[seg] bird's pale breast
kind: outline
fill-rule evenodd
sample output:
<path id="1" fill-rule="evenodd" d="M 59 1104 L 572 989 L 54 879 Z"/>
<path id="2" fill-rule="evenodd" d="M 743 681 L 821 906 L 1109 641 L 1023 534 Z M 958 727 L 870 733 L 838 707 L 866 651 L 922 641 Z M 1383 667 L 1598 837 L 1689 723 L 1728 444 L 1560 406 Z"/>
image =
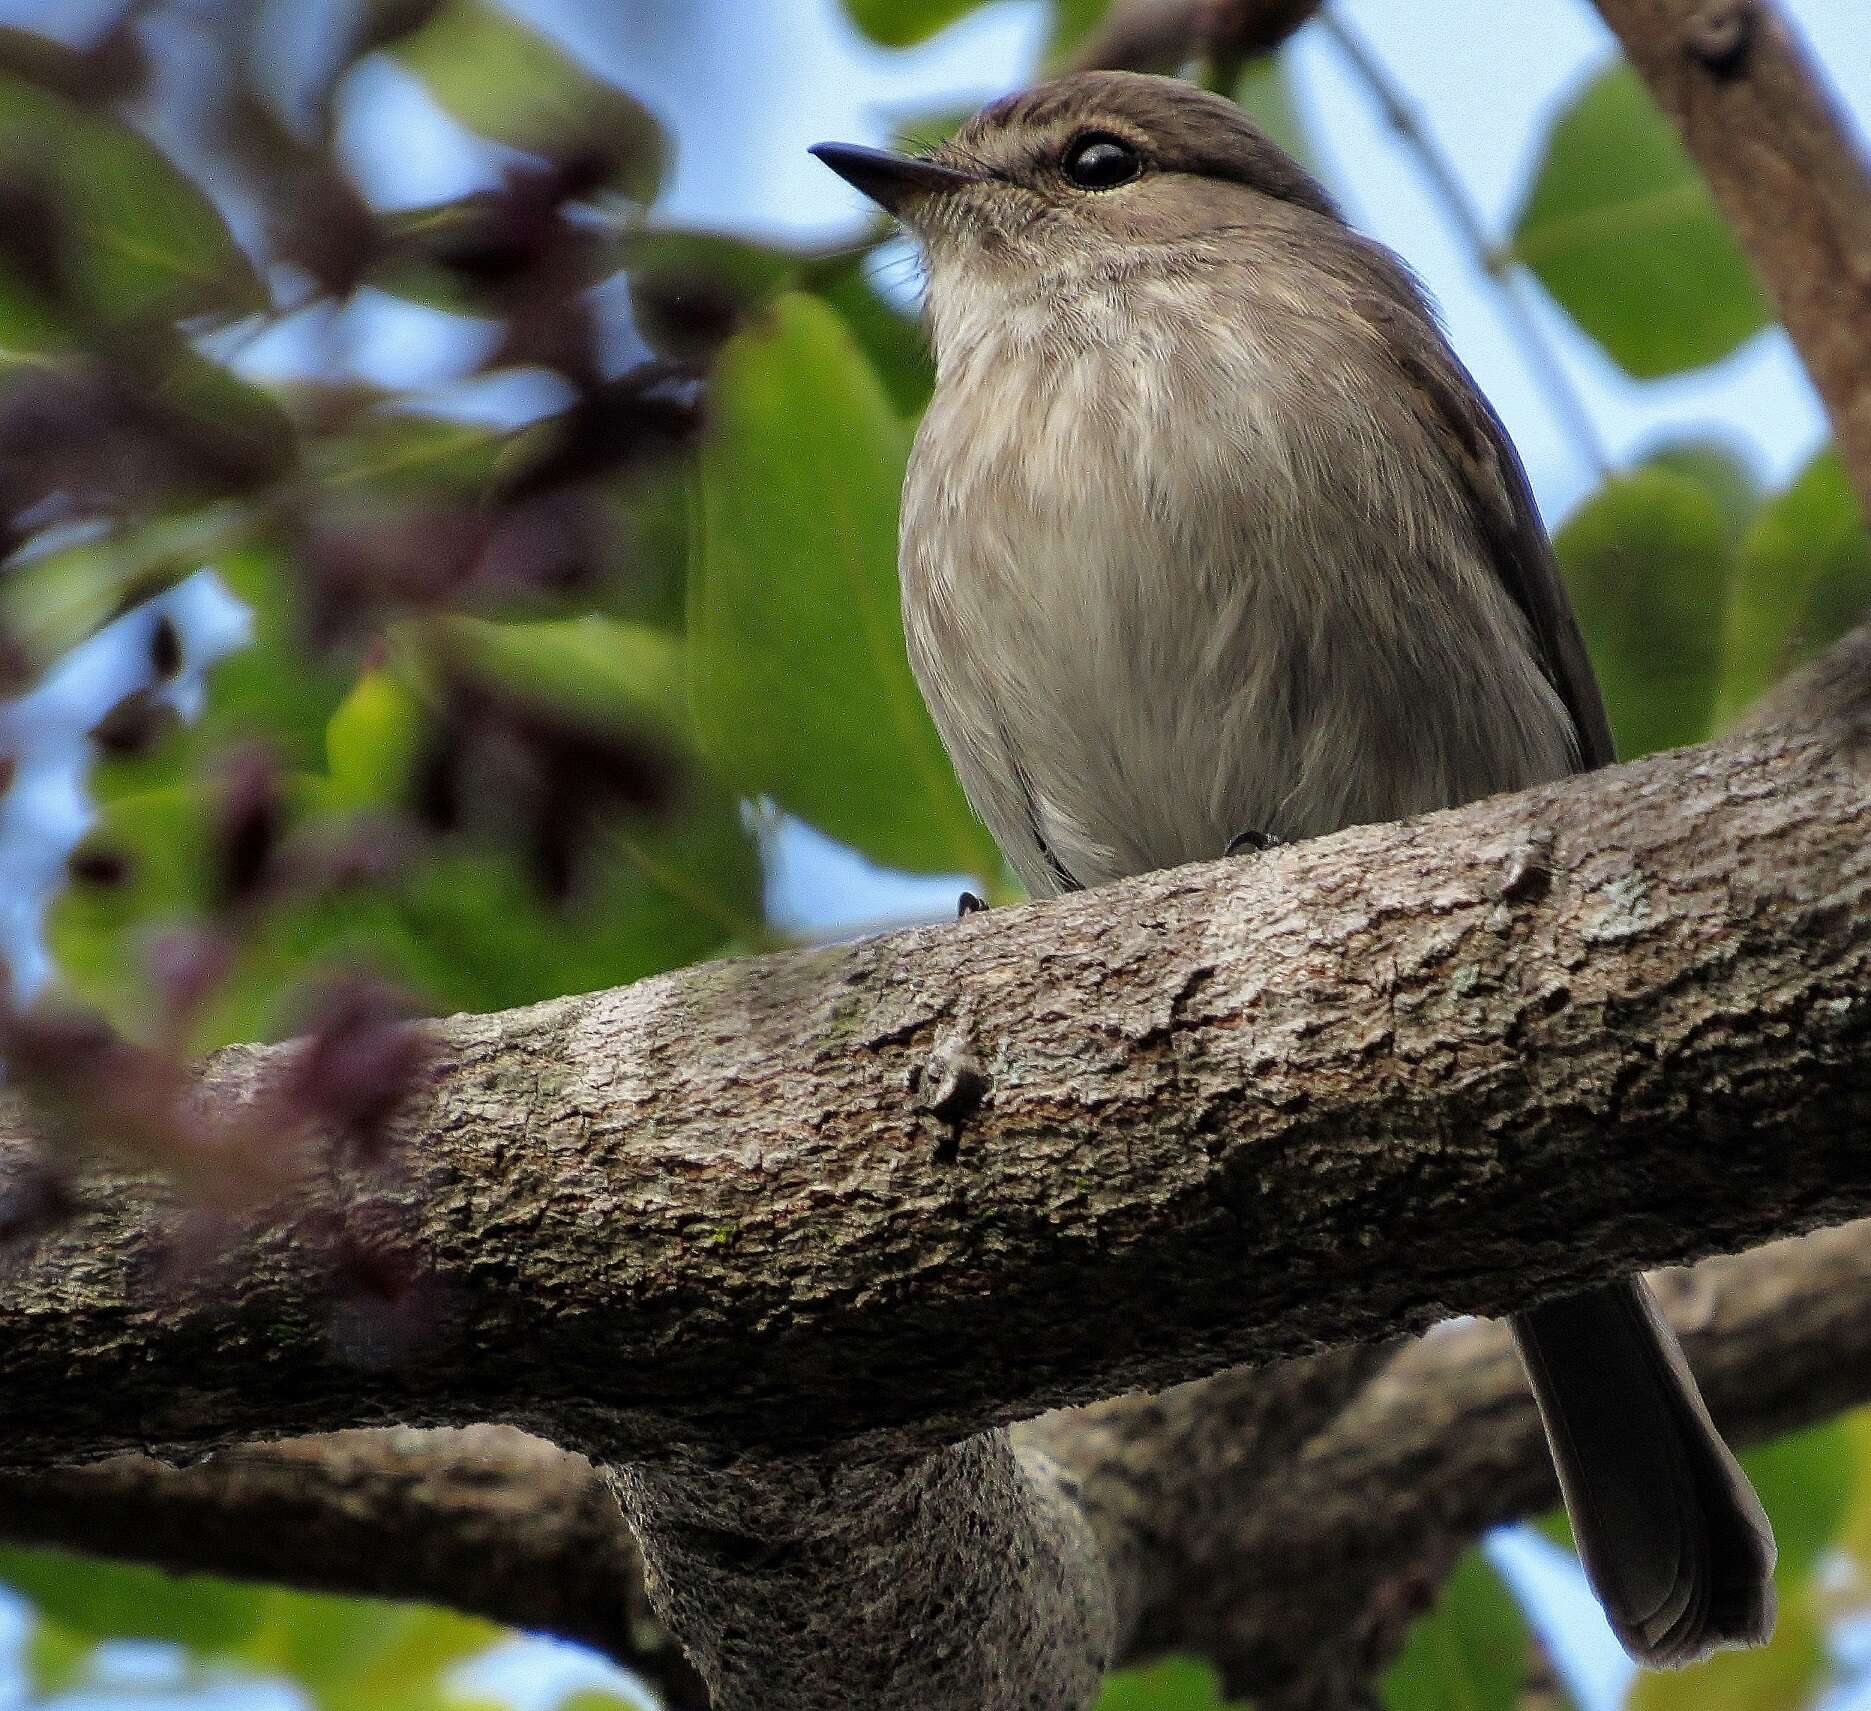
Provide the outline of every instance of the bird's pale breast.
<path id="1" fill-rule="evenodd" d="M 906 627 L 917 677 L 973 802 L 1030 888 L 1042 892 L 1213 856 L 1250 829 L 1292 839 L 1438 807 L 1565 773 L 1574 761 L 1570 720 L 1532 655 L 1524 623 L 1468 529 L 1460 496 L 1378 346 L 1218 269 L 1198 290 L 1184 277 L 1136 277 L 1020 301 L 948 302 L 937 392 L 919 433 L 904 497 L 902 560 Z M 1473 662 L 1505 659 L 1509 668 L 1479 675 Z"/>

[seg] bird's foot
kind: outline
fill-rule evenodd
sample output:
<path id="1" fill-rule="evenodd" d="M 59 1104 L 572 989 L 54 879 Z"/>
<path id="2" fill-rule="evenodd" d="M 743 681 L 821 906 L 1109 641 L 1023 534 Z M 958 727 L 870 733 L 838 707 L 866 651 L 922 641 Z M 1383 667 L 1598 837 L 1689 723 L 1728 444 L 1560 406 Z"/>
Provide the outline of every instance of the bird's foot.
<path id="1" fill-rule="evenodd" d="M 957 906 L 957 919 L 964 919 L 973 914 L 986 910 L 988 906 L 984 899 L 970 891 L 965 890 L 960 893 Z"/>
<path id="2" fill-rule="evenodd" d="M 1261 830 L 1249 830 L 1238 834 L 1230 840 L 1223 852 L 1226 857 L 1249 853 L 1264 853 L 1282 845 L 1287 841 L 1273 833 Z"/>

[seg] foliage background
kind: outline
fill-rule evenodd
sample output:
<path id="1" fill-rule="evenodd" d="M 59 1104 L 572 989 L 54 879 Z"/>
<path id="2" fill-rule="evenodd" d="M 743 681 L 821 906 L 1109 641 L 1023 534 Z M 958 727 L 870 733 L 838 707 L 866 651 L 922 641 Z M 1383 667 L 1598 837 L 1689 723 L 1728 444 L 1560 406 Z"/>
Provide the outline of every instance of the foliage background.
<path id="1" fill-rule="evenodd" d="M 810 140 L 926 132 L 1062 51 L 1102 10 L 1095 0 L 790 0 L 749 19 L 740 0 L 610 6 L 579 0 L 162 5 L 36 4 L 0 37 L 0 628 L 14 697 L 5 712 L 0 887 L 16 979 L 93 1005 L 148 1070 L 212 1043 L 308 1026 L 354 1048 L 399 1008 L 492 1008 L 887 917 L 940 915 L 964 880 L 1008 893 L 904 671 L 892 568 L 896 484 L 928 378 L 914 329 L 911 262 L 802 151 Z M 1361 0 L 1334 13 L 1353 43 L 1314 24 L 1237 92 L 1425 275 L 1530 463 L 1628 755 L 1705 736 L 1871 603 L 1871 550 L 1793 359 L 1694 176 L 1584 5 Z M 19 1642 L 6 1694 L 22 1702 L 187 1697 L 381 1711 L 502 1702 L 600 1711 L 630 1690 L 614 1671 L 448 1614 L 166 1577 L 34 1551 L 0 1554 Z M 1871 1423 L 1856 1417 L 1769 1447 L 1753 1463 L 1782 1539 L 1782 1630 L 1766 1652 L 1632 1685 L 1559 1542 L 1526 1530 L 1468 1558 L 1382 1688 L 1394 1711 L 1535 1703 L 1772 1709 L 1871 1700 Z M 1849 0 L 1792 5 L 1860 115 L 1871 111 L 1871 62 Z M 1174 1660 L 1112 1682 L 1108 1707 L 1176 1711 L 1215 1703 L 1203 1666 Z M 1423 138 L 1444 139 L 1483 239 L 1478 245 L 1428 189 Z M 121 1146 L 186 1178 L 186 1140 L 122 1125 Z M 1398 135 L 1358 61 L 1360 40 L 1421 118 Z M 371 1084 L 349 1089 L 365 1145 Z"/>

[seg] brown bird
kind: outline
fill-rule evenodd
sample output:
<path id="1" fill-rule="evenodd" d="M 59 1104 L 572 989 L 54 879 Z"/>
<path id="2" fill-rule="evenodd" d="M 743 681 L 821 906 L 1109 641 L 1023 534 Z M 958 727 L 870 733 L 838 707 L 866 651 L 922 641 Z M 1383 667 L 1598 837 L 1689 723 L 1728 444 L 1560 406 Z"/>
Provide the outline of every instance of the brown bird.
<path id="1" fill-rule="evenodd" d="M 971 800 L 1030 891 L 1043 896 L 1254 846 L 1447 807 L 1606 764 L 1615 757 L 1600 695 L 1517 454 L 1400 260 L 1347 226 L 1324 190 L 1229 102 L 1178 81 L 1099 72 L 1066 78 L 993 104 L 921 159 L 831 143 L 813 152 L 906 224 L 923 247 L 938 384 L 918 434 L 903 499 L 901 562 L 905 626 L 917 678 Z M 1584 1564 L 1620 1640 L 1639 1662 L 1664 1667 L 1765 1638 L 1772 1627 L 1774 1541 L 1756 1496 L 1716 1431 L 1649 1288 L 1631 1277 L 1513 1318 Z"/>

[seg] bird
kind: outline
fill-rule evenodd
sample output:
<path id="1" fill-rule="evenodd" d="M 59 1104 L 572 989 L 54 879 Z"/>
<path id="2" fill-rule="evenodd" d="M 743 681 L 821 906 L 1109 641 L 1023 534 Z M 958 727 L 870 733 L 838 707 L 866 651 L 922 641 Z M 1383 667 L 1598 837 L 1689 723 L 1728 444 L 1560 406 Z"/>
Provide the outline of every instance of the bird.
<path id="1" fill-rule="evenodd" d="M 936 385 L 916 433 L 902 497 L 899 564 L 905 637 L 913 672 L 971 803 L 1030 894 L 1043 899 L 1135 874 L 1432 811 L 1612 763 L 1612 733 L 1585 646 L 1516 450 L 1401 258 L 1351 227 L 1325 189 L 1230 101 L 1181 79 L 1089 71 L 1046 81 L 987 105 L 940 146 L 917 156 L 833 142 L 811 152 L 901 222 L 921 249 Z M 1620 1643 L 1640 1665 L 1673 1668 L 1771 1634 L 1775 1541 L 1759 1500 L 1712 1421 L 1674 1335 L 1642 1277 L 1623 1277 L 1516 1312 L 1509 1324 L 1544 1427 L 1581 1562 Z"/>

